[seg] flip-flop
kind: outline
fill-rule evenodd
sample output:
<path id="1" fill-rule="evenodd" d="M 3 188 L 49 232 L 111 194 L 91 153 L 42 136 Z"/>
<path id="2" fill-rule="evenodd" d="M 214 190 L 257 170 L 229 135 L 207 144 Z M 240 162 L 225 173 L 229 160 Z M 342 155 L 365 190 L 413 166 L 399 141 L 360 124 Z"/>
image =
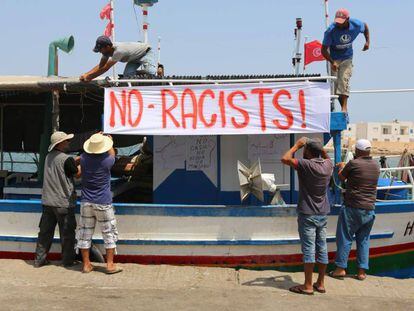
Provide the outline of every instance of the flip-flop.
<path id="1" fill-rule="evenodd" d="M 106 270 L 106 272 L 104 273 L 109 274 L 114 274 L 119 273 L 123 271 L 123 269 L 119 267 L 116 268 L 112 270 Z"/>
<path id="2" fill-rule="evenodd" d="M 359 280 L 360 281 L 364 281 L 365 280 L 367 276 L 365 275 L 362 277 L 358 275 L 355 275 L 355 279 Z"/>
<path id="3" fill-rule="evenodd" d="M 95 266 L 91 265 L 91 268 L 88 270 L 86 270 L 82 269 L 82 273 L 86 274 L 91 272 L 95 270 L 97 268 Z"/>
<path id="4" fill-rule="evenodd" d="M 330 271 L 328 274 L 328 276 L 333 278 L 336 279 L 340 280 L 344 280 L 345 276 L 346 275 L 336 275 L 332 274 L 334 273 L 334 271 Z"/>
<path id="5" fill-rule="evenodd" d="M 317 283 L 313 284 L 313 289 L 319 293 L 326 293 L 326 290 L 324 289 L 317 288 L 319 287 L 315 284 Z"/>
<path id="6" fill-rule="evenodd" d="M 297 294 L 308 295 L 314 295 L 314 292 L 307 292 L 302 289 L 301 288 L 299 284 L 298 286 L 294 286 L 290 288 L 289 287 L 289 291 Z"/>

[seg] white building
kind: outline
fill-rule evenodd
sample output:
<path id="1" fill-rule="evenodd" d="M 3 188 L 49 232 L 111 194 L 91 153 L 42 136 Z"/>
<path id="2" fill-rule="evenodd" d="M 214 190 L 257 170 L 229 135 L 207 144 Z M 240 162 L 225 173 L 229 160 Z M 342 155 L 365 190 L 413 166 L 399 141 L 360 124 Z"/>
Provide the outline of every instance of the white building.
<path id="1" fill-rule="evenodd" d="M 381 142 L 414 142 L 414 122 L 408 121 L 401 121 L 395 120 L 391 122 L 363 122 L 355 124 L 349 124 L 347 130 L 343 132 L 343 139 L 367 139 L 374 142 L 376 141 Z"/>

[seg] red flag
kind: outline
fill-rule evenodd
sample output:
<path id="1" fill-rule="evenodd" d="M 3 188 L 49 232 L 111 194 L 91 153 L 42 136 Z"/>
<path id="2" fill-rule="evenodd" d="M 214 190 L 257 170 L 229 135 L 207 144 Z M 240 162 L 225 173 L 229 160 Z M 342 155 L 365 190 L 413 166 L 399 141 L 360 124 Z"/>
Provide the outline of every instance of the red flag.
<path id="1" fill-rule="evenodd" d="M 111 11 L 111 6 L 109 2 L 101 11 L 100 14 L 100 18 L 103 19 L 108 19 L 109 21 L 110 17 Z"/>
<path id="2" fill-rule="evenodd" d="M 321 52 L 322 44 L 317 39 L 313 41 L 305 44 L 304 47 L 304 64 L 305 66 L 315 61 L 321 61 L 325 60 Z"/>
<path id="3" fill-rule="evenodd" d="M 114 26 L 114 24 L 110 22 L 109 22 L 106 27 L 104 31 L 104 35 L 108 37 L 112 37 L 112 33 Z"/>

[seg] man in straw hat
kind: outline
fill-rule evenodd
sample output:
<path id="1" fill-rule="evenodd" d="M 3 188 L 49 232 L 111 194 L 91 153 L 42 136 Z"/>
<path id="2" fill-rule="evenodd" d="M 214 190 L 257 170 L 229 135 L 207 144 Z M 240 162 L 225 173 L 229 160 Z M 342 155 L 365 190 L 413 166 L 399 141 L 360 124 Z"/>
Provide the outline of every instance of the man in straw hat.
<path id="1" fill-rule="evenodd" d="M 62 261 L 64 266 L 73 266 L 75 257 L 75 237 L 76 221 L 74 211 L 76 204 L 76 195 L 74 183 L 74 177 L 80 177 L 80 172 L 79 161 L 70 156 L 65 153 L 68 148 L 69 140 L 73 138 L 74 134 L 67 134 L 63 132 L 56 132 L 51 135 L 51 143 L 48 149 L 49 152 L 45 159 L 44 174 L 42 193 L 42 199 L 43 211 L 39 226 L 40 230 L 38 236 L 35 258 L 35 267 L 40 267 L 48 263 L 46 258 L 51 246 L 53 239 L 56 225 L 57 223 L 59 227 L 62 250 Z"/>
<path id="2" fill-rule="evenodd" d="M 375 218 L 375 214 L 374 209 L 376 200 L 377 186 L 380 170 L 378 163 L 370 156 L 371 146 L 371 142 L 365 139 L 361 139 L 356 142 L 355 148 L 356 158 L 350 161 L 345 165 L 343 162 L 338 164 L 339 170 L 339 177 L 342 181 L 346 181 L 346 190 L 344 200 L 344 205 L 341 210 L 338 219 L 336 235 L 337 252 L 335 262 L 337 268 L 328 275 L 342 280 L 346 273 L 348 258 L 355 235 L 357 254 L 357 261 L 358 271 L 356 277 L 359 280 L 365 280 L 366 276 L 365 272 L 369 267 L 369 250 L 370 234 Z"/>
<path id="3" fill-rule="evenodd" d="M 83 262 L 82 273 L 88 273 L 94 270 L 89 257 L 89 250 L 96 223 L 98 222 L 101 230 L 106 251 L 107 267 L 106 274 L 120 273 L 122 269 L 116 266 L 113 262 L 118 234 L 114 209 L 112 205 L 112 195 L 110 187 L 111 169 L 115 162 L 115 153 L 112 138 L 101 133 L 93 134 L 83 145 L 85 153 L 81 155 L 80 161 L 82 172 L 82 183 L 81 214 L 77 236 L 77 248 L 81 250 Z"/>

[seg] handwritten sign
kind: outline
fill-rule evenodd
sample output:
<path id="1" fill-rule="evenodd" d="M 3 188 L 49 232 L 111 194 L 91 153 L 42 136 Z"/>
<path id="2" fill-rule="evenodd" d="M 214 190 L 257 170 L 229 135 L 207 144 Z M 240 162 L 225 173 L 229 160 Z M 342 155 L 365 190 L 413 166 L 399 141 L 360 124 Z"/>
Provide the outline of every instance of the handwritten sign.
<path id="1" fill-rule="evenodd" d="M 216 153 L 216 138 L 213 136 L 190 136 L 187 141 L 187 158 L 186 160 L 187 170 L 202 170 L 209 169 L 212 165 L 213 160 L 216 156 L 215 151 Z"/>
<path id="2" fill-rule="evenodd" d="M 290 139 L 289 135 L 248 135 L 248 159 L 251 161 L 257 161 L 259 158 L 263 161 L 271 161 L 280 162 L 280 159 L 285 152 L 290 148 Z"/>
<path id="3" fill-rule="evenodd" d="M 186 141 L 185 137 L 173 136 L 159 136 L 155 142 L 154 148 L 156 167 L 159 167 L 163 169 L 185 169 L 186 151 Z"/>
<path id="4" fill-rule="evenodd" d="M 330 91 L 329 84 L 324 82 L 297 82 L 293 83 L 254 83 L 211 85 L 165 86 L 132 87 L 126 88 L 105 88 L 104 129 L 105 133 L 122 134 L 155 135 L 213 135 L 236 134 L 266 134 L 330 132 Z"/>

